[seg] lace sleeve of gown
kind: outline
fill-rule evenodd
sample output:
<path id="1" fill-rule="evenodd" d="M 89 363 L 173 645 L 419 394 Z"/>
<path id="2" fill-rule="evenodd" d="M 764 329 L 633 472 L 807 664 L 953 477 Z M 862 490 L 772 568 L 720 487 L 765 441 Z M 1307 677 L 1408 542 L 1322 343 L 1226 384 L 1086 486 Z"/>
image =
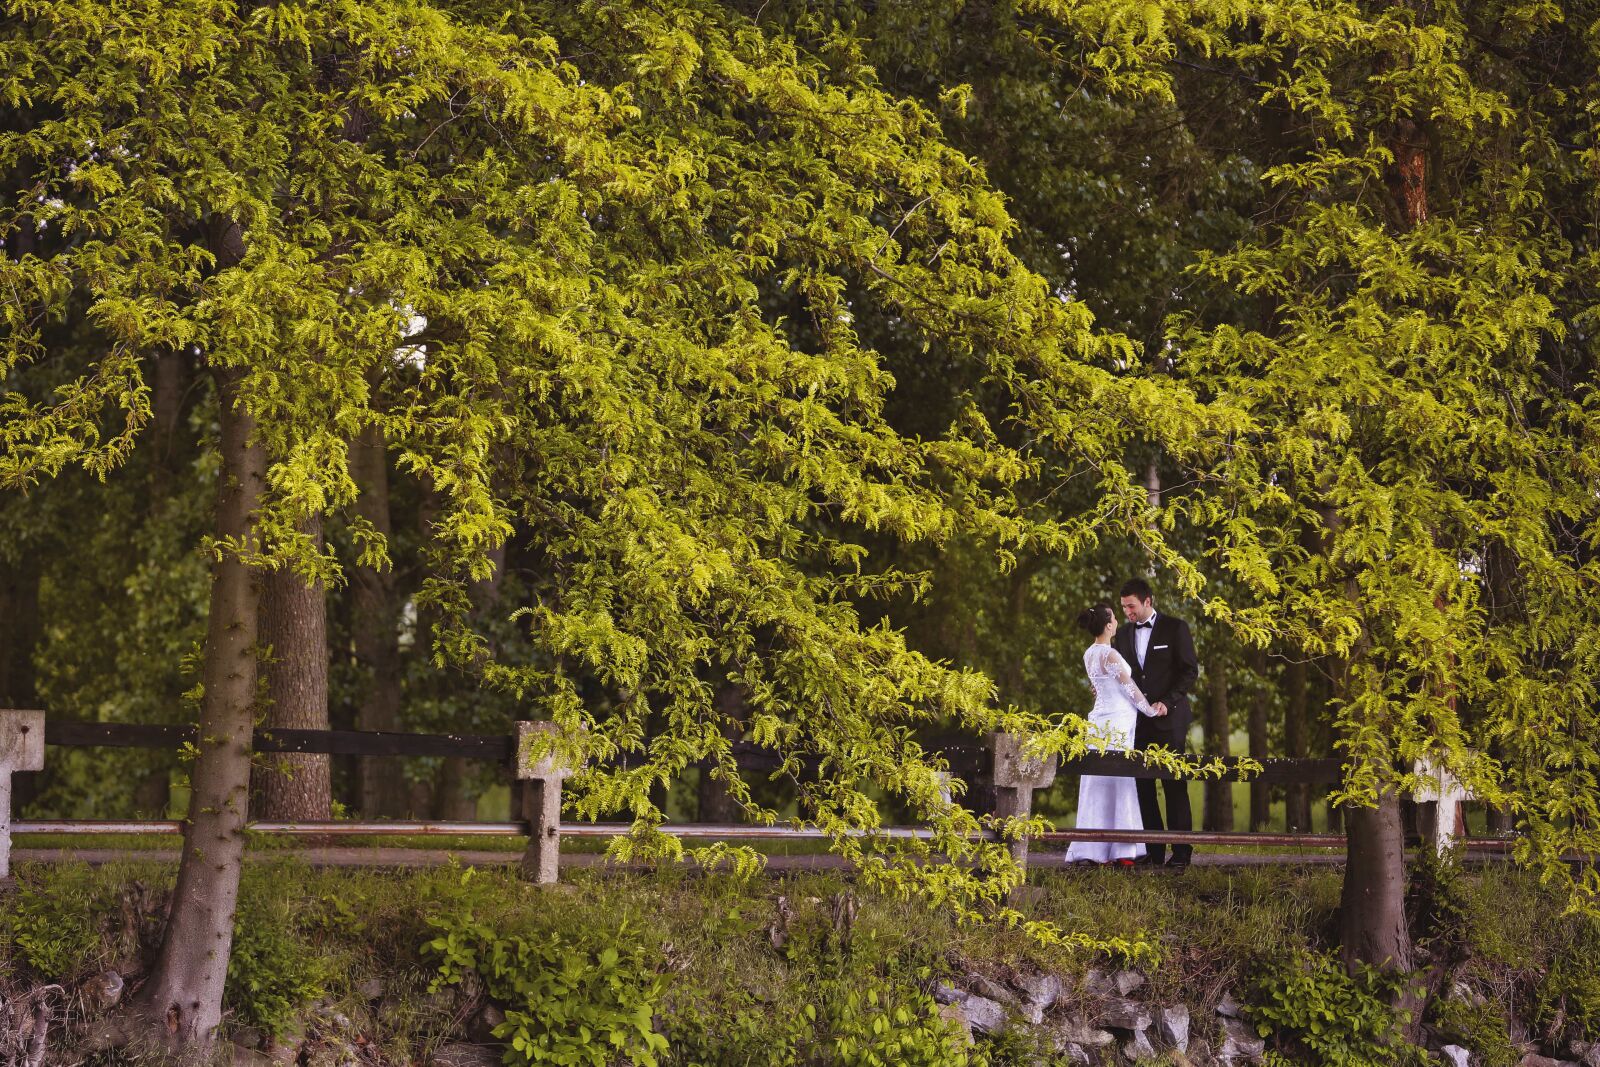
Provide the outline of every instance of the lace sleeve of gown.
<path id="1" fill-rule="evenodd" d="M 1112 646 L 1106 646 L 1102 655 L 1102 665 L 1105 675 L 1112 680 L 1140 713 L 1147 716 L 1155 716 L 1155 712 L 1140 689 L 1132 680 L 1131 669 L 1120 653 Z"/>

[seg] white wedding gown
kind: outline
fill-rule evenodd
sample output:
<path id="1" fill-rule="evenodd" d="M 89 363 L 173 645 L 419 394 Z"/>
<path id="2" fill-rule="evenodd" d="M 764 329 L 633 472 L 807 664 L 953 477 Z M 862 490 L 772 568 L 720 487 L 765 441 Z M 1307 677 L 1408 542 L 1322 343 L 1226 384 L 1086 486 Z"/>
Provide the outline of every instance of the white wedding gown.
<path id="1" fill-rule="evenodd" d="M 1130 667 L 1117 650 L 1109 644 L 1094 643 L 1084 653 L 1085 668 L 1095 694 L 1095 702 L 1088 719 L 1095 734 L 1103 739 L 1095 743 L 1106 751 L 1131 751 L 1138 714 L 1155 715 L 1152 709 L 1132 679 Z M 1143 828 L 1134 778 L 1084 775 L 1080 779 L 1076 824 L 1078 828 L 1139 830 Z M 1073 841 L 1066 854 L 1067 863 L 1085 860 L 1101 863 L 1144 856 L 1144 844 Z"/>

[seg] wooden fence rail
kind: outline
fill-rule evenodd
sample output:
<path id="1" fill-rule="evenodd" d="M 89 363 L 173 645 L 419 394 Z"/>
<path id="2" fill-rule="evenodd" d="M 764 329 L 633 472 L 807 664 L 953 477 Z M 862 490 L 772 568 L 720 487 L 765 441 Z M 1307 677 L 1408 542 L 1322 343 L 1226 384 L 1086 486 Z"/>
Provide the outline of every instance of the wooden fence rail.
<path id="1" fill-rule="evenodd" d="M 626 824 L 561 824 L 559 786 L 567 771 L 549 766 L 531 768 L 518 765 L 519 740 L 548 724 L 520 723 L 515 735 L 441 735 L 341 730 L 258 729 L 253 740 L 254 750 L 368 757 L 462 757 L 509 765 L 522 786 L 520 820 L 503 823 L 370 822 L 250 824 L 258 832 L 322 836 L 406 834 L 528 835 L 522 866 L 524 877 L 543 883 L 556 880 L 560 837 L 613 837 L 626 831 Z M 1142 778 L 1172 778 L 1171 772 L 1145 765 L 1141 759 L 1117 753 L 1095 753 L 1065 762 L 1028 760 L 1022 756 L 1016 738 L 1000 735 L 978 742 L 959 737 L 927 742 L 965 780 L 994 790 L 996 814 L 1026 816 L 1031 810 L 1033 791 L 1048 786 L 1059 772 Z M 43 723 L 44 743 L 51 746 L 174 749 L 196 740 L 193 725 L 78 722 L 44 718 L 38 712 L 0 711 L 0 738 L 6 723 Z M 1203 844 L 1284 845 L 1315 848 L 1342 848 L 1342 835 L 1316 834 L 1114 831 L 1089 829 L 1041 834 L 1043 841 L 1090 840 Z M 10 823 L 9 802 L 0 806 L 0 878 L 5 875 L 10 831 L 54 833 L 181 832 L 182 823 L 166 820 L 131 822 L 48 820 Z M 1229 758 L 1226 779 L 1330 786 L 1341 779 L 1338 759 L 1263 760 L 1263 771 L 1247 777 L 1238 770 L 1239 760 Z M 822 837 L 810 828 L 678 824 L 665 828 L 684 837 L 738 839 Z M 767 770 L 780 764 L 780 757 L 770 750 L 741 740 L 733 745 L 740 769 Z M 921 836 L 927 832 L 914 826 L 884 829 L 888 836 Z M 1018 860 L 1026 862 L 1026 841 L 1012 843 Z M 0 751 L 0 776 L 9 781 L 10 768 Z M 1475 847 L 1500 849 L 1505 843 L 1479 841 Z"/>

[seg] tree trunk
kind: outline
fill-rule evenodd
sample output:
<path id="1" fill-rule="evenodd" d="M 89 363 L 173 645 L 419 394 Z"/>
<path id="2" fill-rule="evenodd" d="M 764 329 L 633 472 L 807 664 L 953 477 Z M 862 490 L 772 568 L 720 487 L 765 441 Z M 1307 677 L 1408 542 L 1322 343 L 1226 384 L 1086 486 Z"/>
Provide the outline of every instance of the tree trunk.
<path id="1" fill-rule="evenodd" d="M 1225 757 L 1231 755 L 1230 732 L 1229 683 L 1226 661 L 1219 657 L 1207 666 L 1208 689 L 1205 713 L 1205 751 L 1208 756 Z M 1222 832 L 1233 831 L 1232 781 L 1208 779 L 1204 785 L 1204 829 L 1212 831 Z"/>
<path id="2" fill-rule="evenodd" d="M 1343 882 L 1340 917 L 1341 953 L 1347 968 L 1352 969 L 1359 963 L 1397 972 L 1412 970 L 1412 950 L 1405 910 L 1406 874 L 1399 801 L 1392 791 L 1383 792 L 1376 808 L 1347 808 L 1347 863 Z"/>
<path id="3" fill-rule="evenodd" d="M 352 637 L 361 686 L 355 720 L 357 730 L 397 732 L 401 702 L 401 666 L 398 619 L 400 609 L 392 566 L 384 570 L 358 565 L 352 571 Z M 356 504 L 358 514 L 388 540 L 391 533 L 390 495 L 386 449 L 381 429 L 369 426 L 353 444 L 350 459 L 351 474 L 361 491 Z M 366 757 L 359 762 L 359 809 L 365 818 L 397 818 L 406 814 L 409 803 L 407 783 L 392 758 Z"/>
<path id="4" fill-rule="evenodd" d="M 1284 729 L 1286 754 L 1289 758 L 1304 759 L 1309 756 L 1308 685 L 1308 663 L 1302 659 L 1290 660 L 1287 669 L 1287 690 L 1284 708 Z M 1302 782 L 1292 782 L 1286 788 L 1286 824 L 1289 831 L 1308 832 L 1312 829 L 1310 786 Z"/>
<path id="5" fill-rule="evenodd" d="M 1270 696 L 1266 682 L 1268 671 L 1268 658 L 1265 650 L 1258 649 L 1252 652 L 1252 668 L 1256 678 L 1256 685 L 1252 693 L 1248 721 L 1249 754 L 1254 760 L 1265 761 L 1269 756 L 1268 729 L 1268 708 Z M 1265 782 L 1253 781 L 1250 785 L 1250 808 L 1249 827 L 1251 831 L 1258 831 L 1266 828 L 1270 819 L 1271 787 Z"/>
<path id="6" fill-rule="evenodd" d="M 697 819 L 700 823 L 722 825 L 732 824 L 740 820 L 741 810 L 730 794 L 727 784 L 722 779 L 713 777 L 709 772 L 711 763 L 701 764 L 697 795 Z M 718 688 L 714 697 L 716 710 L 721 720 L 719 728 L 725 737 L 737 737 L 746 712 L 743 690 L 733 681 L 724 681 Z"/>
<path id="7" fill-rule="evenodd" d="M 477 793 L 474 789 L 475 782 L 469 761 L 461 757 L 445 757 L 437 779 L 435 809 L 437 818 L 452 821 L 471 821 L 477 817 Z M 507 547 L 503 544 L 487 553 L 492 569 L 490 577 L 474 583 L 469 592 L 475 622 L 482 624 L 497 611 L 500 597 L 500 586 L 506 562 Z M 492 655 L 493 649 L 493 634 L 488 637 Z"/>
<path id="8" fill-rule="evenodd" d="M 1412 964 L 1412 950 L 1404 906 L 1406 872 L 1400 801 L 1392 789 L 1383 789 L 1374 808 L 1351 807 L 1346 810 L 1348 860 L 1343 884 L 1341 914 L 1341 946 L 1346 967 L 1353 970 L 1358 962 L 1394 971 L 1410 971 Z M 1409 231 L 1427 222 L 1427 137 L 1421 126 L 1406 117 L 1395 122 L 1389 141 L 1393 163 L 1385 177 L 1398 210 L 1400 229 Z M 1356 642 L 1351 659 L 1358 659 L 1368 654 L 1365 634 Z M 1346 578 L 1346 596 L 1354 603 L 1360 601 L 1354 578 Z M 1329 524 L 1330 535 L 1337 525 Z"/>
<path id="9" fill-rule="evenodd" d="M 170 1044 L 182 1047 L 208 1047 L 222 1018 L 222 997 L 233 933 L 233 922 L 243 858 L 250 771 L 250 746 L 257 681 L 258 591 L 253 571 L 231 550 L 213 562 L 196 761 L 183 851 L 166 931 L 154 970 L 136 1005 Z M 249 546 L 256 538 L 254 514 L 264 489 L 266 463 L 262 447 L 252 440 L 255 423 L 242 407 L 236 406 L 239 371 L 220 367 L 216 372 L 220 409 L 222 466 L 215 527 L 218 538 Z"/>
<path id="10" fill-rule="evenodd" d="M 260 576 L 259 637 L 268 654 L 263 667 L 267 705 L 264 728 L 328 730 L 329 726 L 327 613 L 326 590 L 320 581 L 310 586 L 294 571 L 284 568 Z M 325 754 L 283 753 L 259 757 L 252 775 L 252 809 L 257 818 L 274 821 L 325 821 L 331 818 L 331 783 L 329 757 Z M 320 550 L 323 543 L 323 524 L 320 514 L 304 519 L 301 528 Z"/>

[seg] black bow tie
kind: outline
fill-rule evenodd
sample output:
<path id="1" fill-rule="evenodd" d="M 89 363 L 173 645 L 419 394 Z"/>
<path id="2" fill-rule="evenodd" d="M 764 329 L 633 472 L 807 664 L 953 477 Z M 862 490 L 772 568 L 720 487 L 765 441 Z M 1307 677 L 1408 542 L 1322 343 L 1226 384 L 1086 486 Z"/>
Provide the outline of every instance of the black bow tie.
<path id="1" fill-rule="evenodd" d="M 1148 629 L 1153 627 L 1153 621 L 1146 621 L 1144 622 L 1138 622 L 1134 624 L 1134 629 Z"/>

